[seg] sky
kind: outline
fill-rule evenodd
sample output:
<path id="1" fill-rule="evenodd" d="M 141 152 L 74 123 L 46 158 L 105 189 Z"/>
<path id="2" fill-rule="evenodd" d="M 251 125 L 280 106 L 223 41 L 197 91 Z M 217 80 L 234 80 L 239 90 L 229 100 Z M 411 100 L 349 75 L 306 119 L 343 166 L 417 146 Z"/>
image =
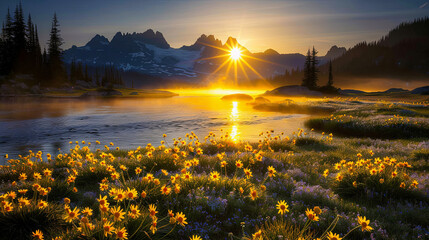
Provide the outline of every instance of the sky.
<path id="1" fill-rule="evenodd" d="M 27 0 L 21 0 L 26 19 L 30 12 L 33 22 L 37 24 L 42 48 L 46 45 L 53 15 L 56 11 L 59 20 L 61 33 L 64 40 L 64 50 L 74 45 L 83 46 L 96 34 L 105 35 L 110 41 L 116 32 L 143 32 L 150 28 L 162 32 L 168 43 L 175 48 L 193 44 L 201 34 L 212 34 L 223 42 L 230 36 L 236 37 L 240 43 L 252 52 L 260 52 L 270 48 L 282 53 L 306 53 L 307 49 L 313 46 L 323 55 L 334 45 L 349 48 L 362 41 L 376 41 L 400 23 L 429 15 L 429 4 L 427 0 L 267 0 L 158 0 L 151 1 L 139 0 Z M 1 0 L 0 5 L 0 20 L 4 21 L 8 8 L 13 12 L 19 0 Z"/>

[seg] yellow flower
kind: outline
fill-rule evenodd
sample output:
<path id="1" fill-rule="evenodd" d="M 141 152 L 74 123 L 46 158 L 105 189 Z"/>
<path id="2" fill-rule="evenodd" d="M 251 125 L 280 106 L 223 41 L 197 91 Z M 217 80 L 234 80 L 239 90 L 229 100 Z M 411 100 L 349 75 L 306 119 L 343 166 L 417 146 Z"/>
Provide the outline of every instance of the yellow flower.
<path id="1" fill-rule="evenodd" d="M 187 218 L 185 216 L 181 211 L 180 213 L 176 213 L 176 217 L 175 217 L 178 223 L 179 224 L 184 227 L 186 223 L 187 225 L 188 223 L 186 221 Z"/>
<path id="2" fill-rule="evenodd" d="M 275 168 L 271 166 L 269 166 L 268 169 L 268 176 L 270 177 L 274 177 L 276 172 Z"/>
<path id="3" fill-rule="evenodd" d="M 373 228 L 369 226 L 370 221 L 369 219 L 367 220 L 365 216 L 363 218 L 359 216 L 358 217 L 358 222 L 361 226 L 362 227 L 362 231 L 371 231 L 372 229 Z"/>
<path id="4" fill-rule="evenodd" d="M 247 179 L 251 178 L 252 177 L 252 173 L 250 169 L 246 168 L 243 169 Z"/>
<path id="5" fill-rule="evenodd" d="M 79 214 L 79 208 L 78 210 L 76 206 L 73 210 L 72 210 L 68 208 L 66 210 L 67 213 L 65 217 L 63 218 L 68 222 L 72 222 L 73 220 L 78 218 Z"/>
<path id="6" fill-rule="evenodd" d="M 329 240 L 340 240 L 343 239 L 339 237 L 339 234 L 335 234 L 331 232 L 329 232 L 327 236 Z"/>
<path id="7" fill-rule="evenodd" d="M 380 184 L 383 184 L 384 183 L 384 179 L 382 177 L 379 181 Z"/>
<path id="8" fill-rule="evenodd" d="M 174 191 L 177 195 L 179 193 L 181 188 L 180 185 L 176 184 L 175 185 Z"/>
<path id="9" fill-rule="evenodd" d="M 127 196 L 125 192 L 121 189 L 116 189 L 116 191 L 114 193 L 114 200 L 119 202 L 124 200 Z M 136 194 L 137 196 L 137 193 Z"/>
<path id="10" fill-rule="evenodd" d="M 237 160 L 235 164 L 237 168 L 242 168 L 243 166 L 243 162 L 242 164 L 241 160 Z"/>
<path id="11" fill-rule="evenodd" d="M 141 194 L 142 199 L 143 198 L 146 198 L 147 194 L 144 190 L 143 190 Z"/>
<path id="12" fill-rule="evenodd" d="M 156 213 L 158 213 L 158 211 L 156 211 L 156 207 L 157 208 L 155 205 L 151 204 L 149 206 L 149 211 L 150 215 L 152 218 L 155 217 Z"/>
<path id="13" fill-rule="evenodd" d="M 161 190 L 160 190 L 162 194 L 167 195 L 169 195 L 171 191 L 171 188 L 166 186 L 165 184 L 162 188 L 161 186 Z"/>
<path id="14" fill-rule="evenodd" d="M 130 209 L 128 213 L 128 217 L 129 216 L 134 219 L 138 218 L 141 214 L 140 211 L 136 205 L 132 204 L 130 207 Z"/>
<path id="15" fill-rule="evenodd" d="M 190 236 L 190 240 L 202 240 L 202 238 L 200 236 L 194 235 L 191 237 Z"/>
<path id="16" fill-rule="evenodd" d="M 134 189 L 127 188 L 126 195 L 127 198 L 132 200 L 136 198 L 138 194 L 136 190 L 137 189 L 132 188 Z"/>
<path id="17" fill-rule="evenodd" d="M 211 174 L 211 176 L 210 176 L 212 180 L 217 181 L 218 181 L 220 177 L 218 172 L 217 171 L 213 171 Z"/>
<path id="18" fill-rule="evenodd" d="M 125 228 L 126 227 L 121 227 L 123 228 L 118 228 L 116 231 L 116 239 L 128 239 L 127 236 L 128 234 Z"/>
<path id="19" fill-rule="evenodd" d="M 104 236 L 107 237 L 107 236 L 112 234 L 114 232 L 115 228 L 112 225 L 114 224 L 111 222 L 108 221 L 104 222 L 103 226 Z"/>
<path id="20" fill-rule="evenodd" d="M 338 173 L 336 177 L 337 182 L 338 181 L 342 181 L 343 177 L 344 176 L 340 173 Z"/>
<path id="21" fill-rule="evenodd" d="M 250 196 L 252 200 L 255 200 L 258 196 L 257 197 L 257 192 L 255 188 L 254 190 L 253 186 L 251 189 L 250 187 Z"/>
<path id="22" fill-rule="evenodd" d="M 46 201 L 40 200 L 38 204 L 38 208 L 41 209 L 42 209 L 48 206 L 48 203 Z"/>
<path id="23" fill-rule="evenodd" d="M 114 221 L 121 221 L 124 217 L 125 214 L 120 207 L 121 206 L 117 206 L 112 208 L 110 209 L 112 210 L 110 210 L 114 218 Z"/>
<path id="24" fill-rule="evenodd" d="M 329 170 L 327 169 L 326 169 L 323 174 L 324 177 L 326 178 L 329 174 Z"/>
<path id="25" fill-rule="evenodd" d="M 82 210 L 82 214 L 86 216 L 92 216 L 93 212 L 93 210 L 91 208 L 87 207 L 86 208 Z"/>
<path id="26" fill-rule="evenodd" d="M 105 191 L 108 190 L 108 184 L 106 183 L 100 183 L 100 189 L 101 191 Z"/>
<path id="27" fill-rule="evenodd" d="M 100 194 L 100 196 L 97 200 L 101 206 L 103 206 L 107 204 L 108 206 L 107 197 L 108 196 L 103 196 L 103 198 Z M 64 200 L 66 203 L 66 198 Z"/>
<path id="28" fill-rule="evenodd" d="M 142 171 L 143 170 L 139 167 L 138 166 L 135 170 L 136 175 L 139 175 Z"/>
<path id="29" fill-rule="evenodd" d="M 185 174 L 183 174 L 183 179 L 188 180 L 192 179 L 192 174 L 188 172 L 185 172 Z M 175 179 L 172 175 L 172 179 L 174 179 L 175 181 Z"/>
<path id="30" fill-rule="evenodd" d="M 306 212 L 305 212 L 307 217 L 308 217 L 309 220 L 314 221 L 318 221 L 319 219 L 319 217 L 313 212 L 314 211 L 307 208 Z"/>
<path id="31" fill-rule="evenodd" d="M 31 203 L 30 202 L 27 198 L 21 197 L 18 199 L 18 202 L 21 207 L 26 206 L 27 206 Z"/>
<path id="32" fill-rule="evenodd" d="M 33 174 L 34 179 L 36 180 L 40 180 L 41 178 L 41 174 L 36 172 L 36 173 Z"/>
<path id="33" fill-rule="evenodd" d="M 257 233 L 252 234 L 252 239 L 255 240 L 261 240 L 262 238 L 262 231 L 260 230 L 256 232 Z"/>
<path id="34" fill-rule="evenodd" d="M 357 182 L 355 180 L 353 183 L 353 187 L 357 188 L 355 187 L 357 187 Z"/>
<path id="35" fill-rule="evenodd" d="M 1 203 L 3 206 L 3 211 L 5 212 L 9 212 L 13 211 L 13 208 L 12 203 L 4 201 Z"/>
<path id="36" fill-rule="evenodd" d="M 152 222 L 150 229 L 152 232 L 152 234 L 156 234 L 155 233 L 157 229 L 157 218 L 155 217 L 153 217 Z"/>
<path id="37" fill-rule="evenodd" d="M 414 180 L 411 185 L 416 188 L 417 188 L 418 184 L 419 183 L 415 180 Z"/>
<path id="38" fill-rule="evenodd" d="M 283 200 L 279 201 L 278 200 L 277 206 L 276 204 L 278 211 L 279 209 L 278 213 L 282 215 L 286 212 L 289 212 L 288 208 L 288 204 Z"/>
<path id="39" fill-rule="evenodd" d="M 27 179 L 27 175 L 25 173 L 21 173 L 19 176 L 19 180 L 21 181 L 25 181 Z"/>
<path id="40" fill-rule="evenodd" d="M 51 176 L 52 172 L 53 171 L 49 169 L 45 169 L 43 172 L 44 176 L 47 177 Z"/>
<path id="41" fill-rule="evenodd" d="M 400 186 L 401 188 L 405 188 L 405 186 L 406 186 L 404 182 L 401 182 Z"/>
<path id="42" fill-rule="evenodd" d="M 32 232 L 32 236 L 34 240 L 43 240 L 44 238 L 43 233 L 39 230 L 34 231 L 36 232 Z"/>
<path id="43" fill-rule="evenodd" d="M 320 215 L 322 212 L 322 211 L 319 206 L 315 206 L 313 209 L 316 215 Z"/>

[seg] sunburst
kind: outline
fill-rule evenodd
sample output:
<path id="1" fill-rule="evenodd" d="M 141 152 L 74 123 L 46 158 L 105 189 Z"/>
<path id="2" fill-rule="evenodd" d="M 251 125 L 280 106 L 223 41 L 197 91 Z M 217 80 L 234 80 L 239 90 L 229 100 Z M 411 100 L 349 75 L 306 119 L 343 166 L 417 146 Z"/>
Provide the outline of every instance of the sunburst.
<path id="1" fill-rule="evenodd" d="M 220 47 L 212 45 L 205 43 L 199 42 L 200 44 L 223 51 L 225 53 L 216 56 L 205 58 L 200 58 L 195 61 L 201 61 L 215 59 L 226 59 L 212 72 L 211 72 L 210 76 L 214 75 L 223 69 L 226 69 L 225 76 L 228 77 L 231 69 L 233 69 L 235 84 L 239 83 L 238 82 L 238 75 L 239 69 L 243 74 L 247 80 L 250 80 L 248 72 L 249 70 L 259 77 L 261 79 L 265 81 L 265 78 L 249 63 L 249 59 L 263 62 L 272 64 L 276 64 L 259 58 L 248 55 L 246 49 L 237 43 L 230 42 L 225 44 L 225 47 Z"/>

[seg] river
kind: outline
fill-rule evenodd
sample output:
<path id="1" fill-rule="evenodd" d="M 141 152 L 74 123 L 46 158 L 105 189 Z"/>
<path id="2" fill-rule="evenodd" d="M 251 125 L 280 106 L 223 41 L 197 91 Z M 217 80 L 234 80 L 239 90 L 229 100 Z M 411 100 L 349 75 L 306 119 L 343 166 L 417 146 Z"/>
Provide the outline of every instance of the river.
<path id="1" fill-rule="evenodd" d="M 288 114 L 254 111 L 252 106 L 244 102 L 221 101 L 221 96 L 213 95 L 204 96 L 180 96 L 169 98 L 138 98 L 90 99 L 34 98 L 20 98 L 0 99 L 0 164 L 4 163 L 4 154 L 15 157 L 19 154 L 26 154 L 30 150 L 53 154 L 57 154 L 61 148 L 64 153 L 68 151 L 70 141 L 82 141 L 91 142 L 100 141 L 103 145 L 111 142 L 122 149 L 131 149 L 151 143 L 159 146 L 163 134 L 167 134 L 167 138 L 170 142 L 173 137 L 181 137 L 192 131 L 198 135 L 202 141 L 210 131 L 219 134 L 221 128 L 230 133 L 234 141 L 255 141 L 260 139 L 259 132 L 273 129 L 277 133 L 283 132 L 290 134 L 303 126 L 303 122 L 309 116 L 296 114 Z"/>

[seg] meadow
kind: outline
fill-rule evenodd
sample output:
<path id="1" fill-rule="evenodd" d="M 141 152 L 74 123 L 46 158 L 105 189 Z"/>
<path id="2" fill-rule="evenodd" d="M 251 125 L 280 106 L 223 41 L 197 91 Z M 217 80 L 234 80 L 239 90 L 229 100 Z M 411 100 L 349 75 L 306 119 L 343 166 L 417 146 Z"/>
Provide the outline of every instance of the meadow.
<path id="1" fill-rule="evenodd" d="M 335 99 L 300 103 L 289 102 L 256 106 L 265 111 L 304 112 L 323 110 L 324 115 L 314 117 L 306 122 L 306 129 L 298 129 L 290 135 L 268 129 L 260 134 L 260 140 L 256 142 L 236 141 L 225 129 L 219 134 L 210 133 L 206 136 L 197 136 L 191 132 L 183 136 L 163 136 L 163 141 L 132 149 L 119 149 L 114 143 L 75 141 L 70 142 L 70 150 L 56 155 L 34 151 L 12 160 L 5 156 L 8 164 L 0 168 L 0 196 L 1 204 L 0 223 L 1 239 L 229 239 L 327 239 L 331 240 L 350 239 L 427 239 L 429 235 L 429 164 L 429 139 L 428 102 L 382 101 L 373 102 L 356 99 Z"/>

